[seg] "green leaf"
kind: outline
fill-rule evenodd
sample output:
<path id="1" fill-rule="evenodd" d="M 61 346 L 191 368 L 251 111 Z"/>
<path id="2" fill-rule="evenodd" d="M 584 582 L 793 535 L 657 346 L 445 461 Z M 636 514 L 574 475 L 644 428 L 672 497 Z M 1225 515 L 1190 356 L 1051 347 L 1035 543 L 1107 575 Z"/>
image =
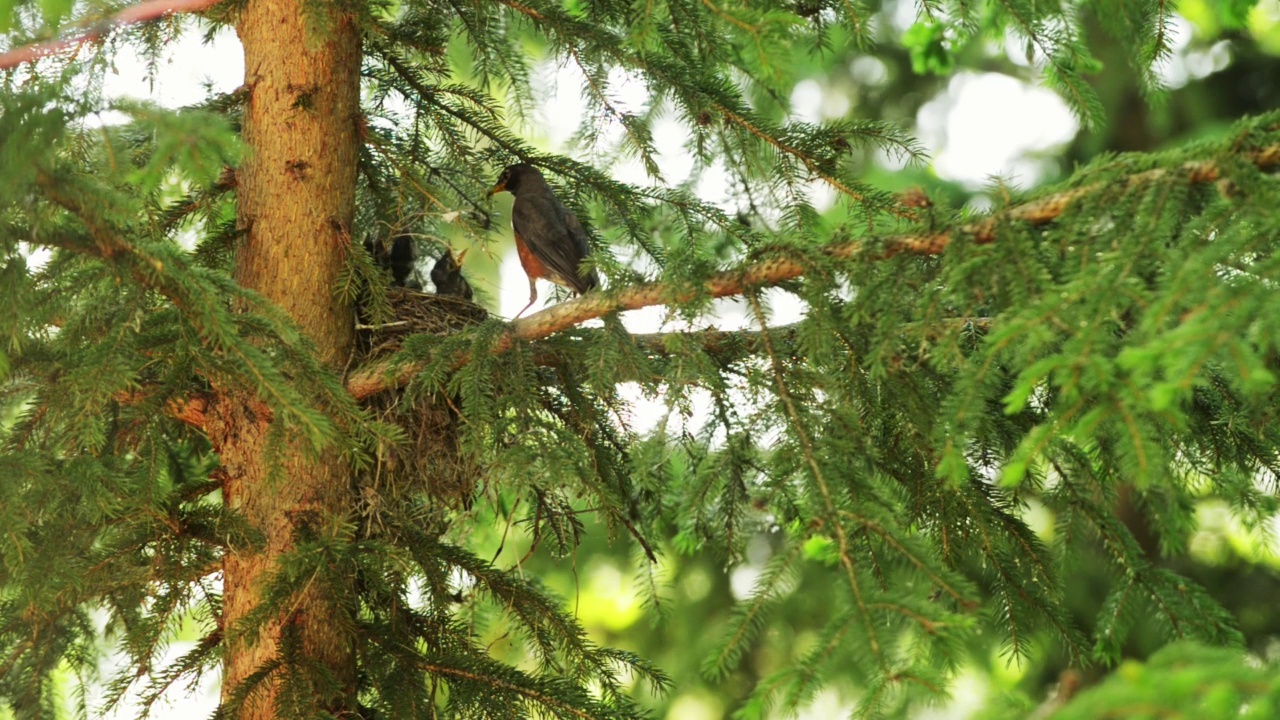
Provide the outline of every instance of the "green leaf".
<path id="1" fill-rule="evenodd" d="M 1257 4 L 1259 0 L 1220 0 L 1216 5 L 1218 18 L 1225 28 L 1235 30 L 1242 29 L 1247 26 L 1249 14 Z"/>
<path id="2" fill-rule="evenodd" d="M 1043 423 L 1032 429 L 1022 440 L 1002 470 L 1000 480 L 1001 485 L 1005 487 L 1015 487 L 1021 484 L 1031 464 L 1048 443 L 1054 427 L 1053 423 Z"/>
<path id="3" fill-rule="evenodd" d="M 836 543 L 829 536 L 814 535 L 805 541 L 803 547 L 803 555 L 806 559 L 820 562 L 829 565 L 834 565 L 839 559 Z"/>
<path id="4" fill-rule="evenodd" d="M 919 75 L 929 74 L 940 75 L 949 75 L 954 68 L 955 60 L 946 43 L 946 27 L 939 23 L 921 21 L 915 24 L 904 33 L 902 41 L 910 54 L 913 71 Z"/>
<path id="5" fill-rule="evenodd" d="M 954 485 L 958 485 L 966 481 L 969 477 L 969 467 L 961 448 L 953 440 L 949 438 L 944 448 L 935 473 L 938 478 L 946 480 Z"/>
<path id="6" fill-rule="evenodd" d="M 69 13 L 75 0 L 40 0 L 40 7 L 43 19 L 48 26 L 57 26 Z M 0 6 L 0 12 L 4 8 Z M 0 2 L 5 2 L 5 0 L 0 0 Z M 6 17 L 8 13 L 3 13 Z"/>

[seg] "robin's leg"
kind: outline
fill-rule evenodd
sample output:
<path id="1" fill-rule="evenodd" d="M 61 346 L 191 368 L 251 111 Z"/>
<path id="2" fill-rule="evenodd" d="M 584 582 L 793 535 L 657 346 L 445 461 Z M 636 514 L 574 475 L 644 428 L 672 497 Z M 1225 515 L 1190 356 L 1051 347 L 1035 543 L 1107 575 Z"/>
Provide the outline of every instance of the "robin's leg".
<path id="1" fill-rule="evenodd" d="M 513 319 L 518 318 L 535 303 L 537 299 L 536 278 L 531 275 L 529 277 L 530 293 L 530 301 Z"/>

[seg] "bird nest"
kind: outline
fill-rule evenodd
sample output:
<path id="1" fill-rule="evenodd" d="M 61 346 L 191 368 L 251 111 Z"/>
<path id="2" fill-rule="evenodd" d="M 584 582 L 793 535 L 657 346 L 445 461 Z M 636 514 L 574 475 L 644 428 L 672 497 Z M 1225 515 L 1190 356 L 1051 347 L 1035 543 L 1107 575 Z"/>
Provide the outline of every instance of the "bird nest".
<path id="1" fill-rule="evenodd" d="M 459 446 L 460 400 L 443 393 L 410 393 L 402 389 L 388 389 L 367 398 L 363 403 L 378 419 L 402 429 L 403 437 L 396 443 L 384 442 L 377 448 L 375 462 L 361 488 L 367 519 L 372 523 L 391 509 L 415 508 L 425 514 L 440 517 L 445 508 L 469 507 L 481 468 Z M 357 359 L 360 364 L 374 363 L 399 351 L 406 336 L 423 333 L 446 336 L 482 322 L 489 315 L 483 308 L 460 298 L 424 293 L 394 286 L 386 291 L 394 317 L 386 323 L 358 325 Z M 417 501 L 426 496 L 426 504 Z"/>
<path id="2" fill-rule="evenodd" d="M 440 336 L 450 335 L 487 320 L 488 312 L 482 307 L 462 298 L 426 293 L 402 287 L 387 288 L 386 294 L 392 313 L 392 319 L 384 323 L 358 325 L 357 362 L 365 363 L 386 357 L 400 350 L 403 339 L 408 335 L 425 333 Z"/>

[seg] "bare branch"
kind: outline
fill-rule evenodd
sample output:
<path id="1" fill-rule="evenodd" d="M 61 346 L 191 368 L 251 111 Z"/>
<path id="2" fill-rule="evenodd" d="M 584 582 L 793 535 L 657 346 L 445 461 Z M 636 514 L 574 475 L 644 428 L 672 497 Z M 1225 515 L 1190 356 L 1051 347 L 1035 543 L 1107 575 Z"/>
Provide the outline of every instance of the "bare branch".
<path id="1" fill-rule="evenodd" d="M 0 54 L 0 70 L 5 70 L 64 51 L 76 49 L 85 44 L 99 39 L 115 28 L 149 21 L 176 14 L 199 12 L 215 5 L 222 0 L 148 0 L 126 8 L 115 14 L 93 23 L 86 23 L 90 29 L 77 36 L 23 46 Z"/>
<path id="2" fill-rule="evenodd" d="M 164 414 L 184 424 L 201 431 L 205 430 L 206 415 L 211 397 L 207 394 L 197 393 L 188 397 L 171 399 L 165 403 Z M 123 405 L 139 405 L 152 399 L 146 393 L 140 390 L 122 391 L 115 393 L 114 400 Z"/>

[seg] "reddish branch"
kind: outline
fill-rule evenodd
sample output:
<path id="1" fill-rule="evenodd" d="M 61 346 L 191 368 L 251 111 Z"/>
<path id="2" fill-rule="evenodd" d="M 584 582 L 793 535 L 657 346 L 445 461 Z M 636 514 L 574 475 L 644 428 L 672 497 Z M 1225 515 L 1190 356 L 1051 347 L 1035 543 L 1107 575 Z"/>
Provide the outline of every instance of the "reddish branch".
<path id="1" fill-rule="evenodd" d="M 803 275 L 807 267 L 791 258 L 772 258 L 713 275 L 701 288 L 676 288 L 666 283 L 646 283 L 626 288 L 615 294 L 593 293 L 538 312 L 526 318 L 513 321 L 508 332 L 493 345 L 492 352 L 505 352 L 517 341 L 533 341 L 609 313 L 663 304 L 679 304 L 687 302 L 704 293 L 716 298 L 737 295 L 752 287 L 771 286 Z M 352 374 L 347 380 L 347 389 L 358 400 L 408 382 L 422 368 L 418 365 L 382 362 Z M 937 254 L 944 250 L 950 238 L 945 232 L 919 236 L 907 236 L 887 241 L 880 257 L 888 257 L 898 253 Z M 848 242 L 829 245 L 822 251 L 836 258 L 850 258 L 860 252 L 862 243 Z M 455 364 L 464 365 L 469 358 L 460 356 Z"/>
<path id="2" fill-rule="evenodd" d="M 592 293 L 511 322 L 508 333 L 491 347 L 494 353 L 505 352 L 517 341 L 533 341 L 610 313 L 665 304 L 682 304 L 705 294 L 715 298 L 739 295 L 752 288 L 772 286 L 802 276 L 810 268 L 795 258 L 776 257 L 715 274 L 700 287 L 676 287 L 667 283 L 646 283 L 623 289 L 615 293 Z M 940 255 L 957 236 L 968 235 L 976 245 L 994 242 L 998 224 L 1015 221 L 1041 227 L 1059 218 L 1071 204 L 1112 184 L 1099 182 L 1056 193 L 955 230 L 892 237 L 878 242 L 849 241 L 832 243 L 822 248 L 822 252 L 832 258 L 846 261 L 854 259 L 883 260 L 899 254 Z M 419 365 L 382 362 L 353 374 L 347 380 L 348 391 L 358 399 L 405 384 L 421 369 Z M 1130 187 L 1153 182 L 1178 173 L 1192 184 L 1212 183 L 1222 179 L 1222 166 L 1215 161 L 1199 161 L 1185 164 L 1174 170 L 1158 169 L 1136 174 L 1122 181 Z M 1249 160 L 1260 169 L 1269 170 L 1280 166 L 1280 145 L 1263 148 L 1248 154 Z M 465 364 L 469 358 L 457 357 L 456 365 Z"/>
<path id="3" fill-rule="evenodd" d="M 206 423 L 206 417 L 205 413 L 208 407 L 209 401 L 207 397 L 202 395 L 197 395 L 189 398 L 171 400 L 167 405 L 166 410 L 169 415 L 180 422 L 197 429 L 204 430 Z"/>
<path id="4" fill-rule="evenodd" d="M 90 29 L 77 36 L 23 46 L 0 54 L 0 70 L 5 70 L 64 51 L 77 49 L 85 44 L 99 39 L 115 28 L 149 21 L 176 14 L 199 12 L 217 4 L 221 0 L 147 0 L 89 25 Z"/>
<path id="5" fill-rule="evenodd" d="M 168 400 L 165 404 L 165 414 L 170 417 L 186 425 L 203 431 L 206 427 L 206 415 L 210 402 L 210 395 L 199 393 L 187 397 Z M 113 396 L 115 401 L 125 405 L 141 405 L 151 399 L 145 391 L 120 391 Z M 269 415 L 270 410 L 263 405 L 256 409 Z"/>

